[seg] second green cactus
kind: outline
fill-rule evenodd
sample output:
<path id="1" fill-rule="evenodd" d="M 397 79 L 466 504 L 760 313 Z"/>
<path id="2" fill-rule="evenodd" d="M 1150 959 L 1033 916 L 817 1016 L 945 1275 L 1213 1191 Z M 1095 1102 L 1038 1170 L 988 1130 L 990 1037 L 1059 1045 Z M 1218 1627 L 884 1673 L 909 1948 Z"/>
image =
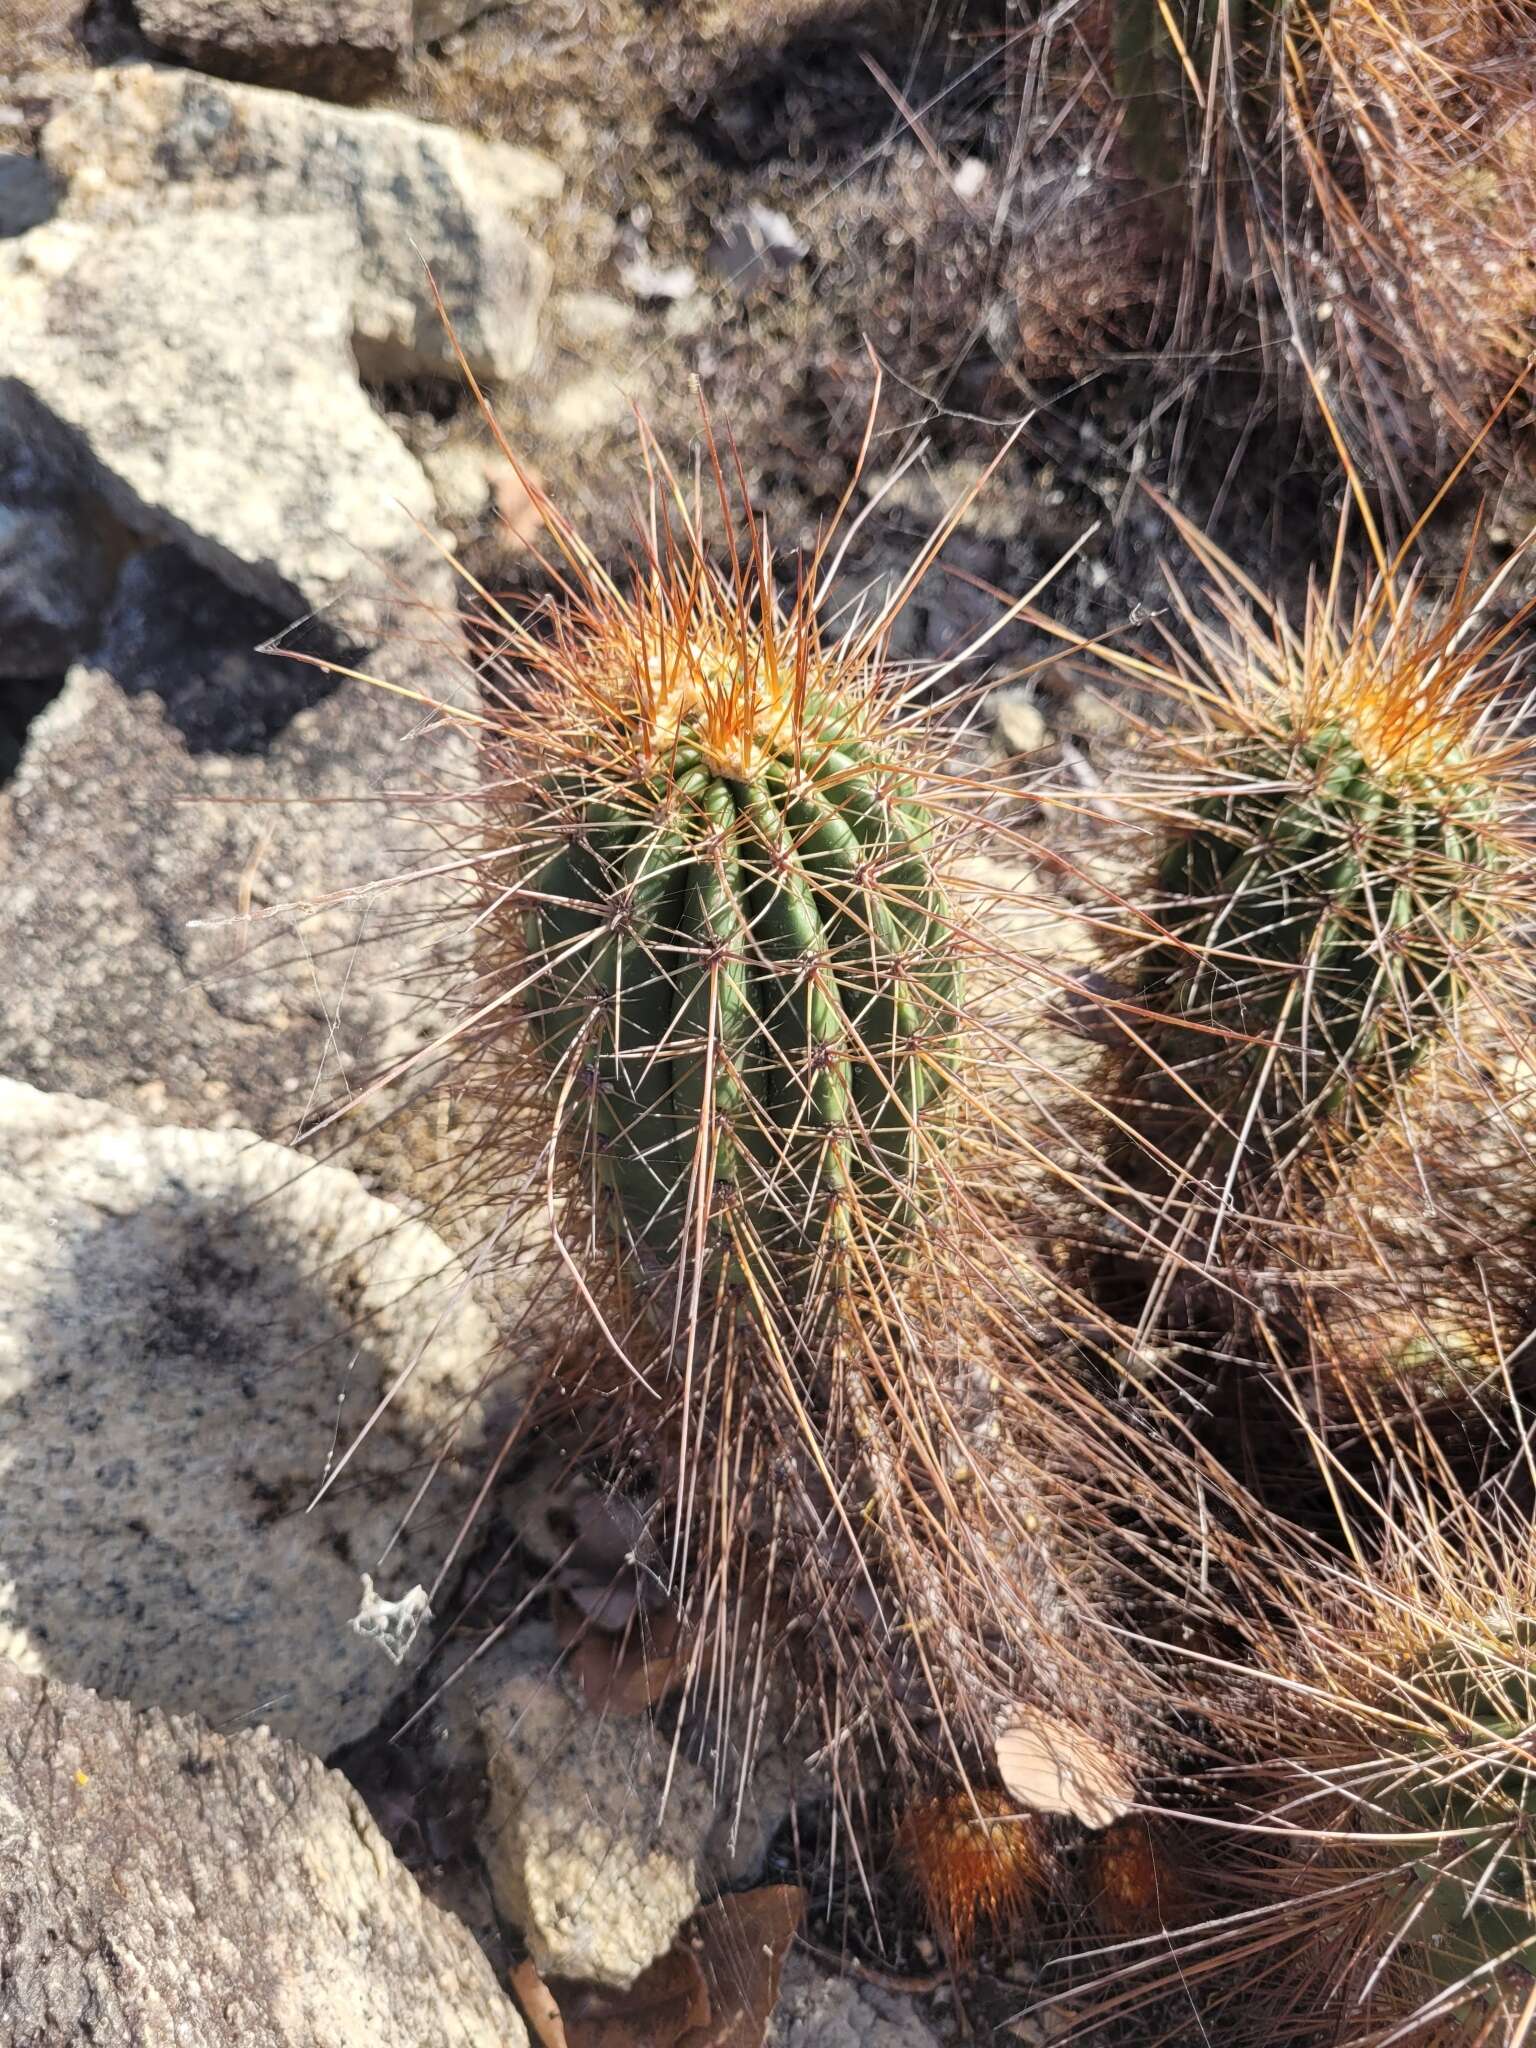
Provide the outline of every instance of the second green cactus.
<path id="1" fill-rule="evenodd" d="M 1160 1069 L 1172 1114 L 1185 1113 L 1205 1141 L 1205 1176 L 1239 1152 L 1261 1173 L 1294 1158 L 1325 1119 L 1334 1149 L 1364 1140 L 1389 1112 L 1416 1068 L 1454 1030 L 1472 958 L 1490 925 L 1501 859 L 1488 787 L 1449 751 L 1424 762 L 1373 760 L 1340 721 L 1305 731 L 1242 734 L 1211 764 L 1221 787 L 1191 803 L 1162 856 L 1153 913 L 1163 934 L 1141 957 L 1135 998 L 1154 1018 L 1133 1020 Z"/>

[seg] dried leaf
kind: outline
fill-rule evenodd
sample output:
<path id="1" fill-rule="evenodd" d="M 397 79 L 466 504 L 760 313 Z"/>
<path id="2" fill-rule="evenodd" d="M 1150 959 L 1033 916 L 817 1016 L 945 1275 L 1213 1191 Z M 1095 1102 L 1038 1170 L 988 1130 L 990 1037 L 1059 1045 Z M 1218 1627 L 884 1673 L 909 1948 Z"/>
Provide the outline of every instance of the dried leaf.
<path id="1" fill-rule="evenodd" d="M 626 1991 L 557 1981 L 556 1990 L 564 2026 L 566 2048 L 679 2048 L 709 2022 L 710 2001 L 700 1963 L 681 1941 L 668 1954 L 655 1961 Z"/>
<path id="2" fill-rule="evenodd" d="M 708 1989 L 711 2011 L 708 2022 L 689 2031 L 677 2048 L 761 2048 L 769 2019 L 777 2001 L 782 1966 L 804 1913 L 805 1893 L 797 1886 L 766 1886 L 745 1893 L 729 1894 L 697 1912 L 683 1936 L 697 1957 Z"/>
<path id="3" fill-rule="evenodd" d="M 531 1960 L 523 1960 L 509 1971 L 509 1981 L 527 2022 L 541 2048 L 570 2048 L 559 2007 Z"/>
<path id="4" fill-rule="evenodd" d="M 1035 1812 L 1068 1814 L 1090 1829 L 1104 1828 L 1131 1810 L 1135 1790 L 1120 1759 L 1103 1744 L 1070 1725 L 1033 1708 L 1015 1707 L 1011 1723 L 997 1738 L 995 1752 L 998 1770 L 1005 1788 L 1023 1806 Z"/>
<path id="5" fill-rule="evenodd" d="M 551 1611 L 559 1642 L 568 1649 L 567 1668 L 580 1685 L 587 1703 L 593 1711 L 626 1716 L 640 1715 L 663 1699 L 685 1677 L 689 1653 L 675 1613 L 664 1612 L 619 1634 L 607 1632 L 590 1621 L 579 1603 L 559 1593 L 551 1597 Z"/>

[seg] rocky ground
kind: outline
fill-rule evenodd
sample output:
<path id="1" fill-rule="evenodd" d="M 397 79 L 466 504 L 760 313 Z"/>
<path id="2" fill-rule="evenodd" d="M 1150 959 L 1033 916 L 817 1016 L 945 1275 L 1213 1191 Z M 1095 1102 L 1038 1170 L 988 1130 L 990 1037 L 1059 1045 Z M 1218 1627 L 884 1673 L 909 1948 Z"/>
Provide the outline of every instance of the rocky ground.
<path id="1" fill-rule="evenodd" d="M 370 895 L 417 853 L 421 829 L 379 793 L 451 784 L 467 765 L 416 699 L 467 689 L 450 555 L 493 584 L 531 587 L 525 507 L 459 374 L 459 349 L 524 459 L 608 557 L 622 552 L 636 503 L 636 406 L 685 468 L 707 403 L 783 545 L 808 541 L 843 491 L 881 360 L 886 398 L 860 502 L 879 500 L 843 570 L 849 598 L 888 586 L 928 527 L 1025 424 L 905 618 L 899 652 L 947 656 L 1088 533 L 1048 602 L 1090 632 L 1133 616 L 1173 538 L 1138 480 L 1174 483 L 1241 559 L 1294 587 L 1334 486 L 1275 435 L 1246 456 L 1241 380 L 1196 434 L 1132 362 L 1084 387 L 1060 315 L 1066 257 L 1088 262 L 1111 214 L 1065 156 L 1009 148 L 1010 7 L 830 0 L 292 0 L 12 0 L 0 29 L 0 1259 L 10 1312 L 0 1338 L 0 2043 L 510 2043 L 627 2044 L 807 2048 L 920 2048 L 954 2031 L 952 1989 L 917 1949 L 842 1977 L 779 1926 L 793 1807 L 816 1790 L 785 1761 L 744 1814 L 637 1716 L 598 1710 L 519 1606 L 538 1573 L 537 1502 L 504 1510 L 469 1561 L 453 1545 L 508 1400 L 506 1328 L 528 1331 L 538 1303 L 481 1300 L 465 1254 L 420 1220 L 452 1144 L 447 1110 L 414 1101 L 401 1069 L 437 1032 L 435 935 L 390 921 Z M 1047 644 L 1017 624 L 986 650 L 987 746 L 1092 787 L 1118 713 L 1058 665 L 1022 673 Z M 403 1646 L 354 1629 L 368 1571 L 386 1603 L 427 1587 L 437 1619 Z M 373 1074 L 397 1076 L 350 1126 L 345 1158 L 331 1115 Z M 292 658 L 307 652 L 386 678 L 393 697 Z M 344 1455 L 402 1373 L 407 1393 Z M 722 1919 L 721 1886 L 763 1920 Z M 491 1643 L 478 1615 L 515 1617 Z"/>

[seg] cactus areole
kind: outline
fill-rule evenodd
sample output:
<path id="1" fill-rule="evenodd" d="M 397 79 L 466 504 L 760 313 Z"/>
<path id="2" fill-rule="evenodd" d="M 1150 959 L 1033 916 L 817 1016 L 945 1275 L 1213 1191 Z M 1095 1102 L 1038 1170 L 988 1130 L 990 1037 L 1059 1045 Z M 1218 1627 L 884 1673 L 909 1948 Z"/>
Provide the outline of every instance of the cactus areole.
<path id="1" fill-rule="evenodd" d="M 752 1287 L 802 1299 L 833 1259 L 865 1257 L 900 1266 L 932 1201 L 951 1079 L 957 977 L 952 938 L 933 864 L 934 823 L 906 776 L 844 721 L 811 703 L 724 746 L 683 708 L 648 749 L 594 746 L 592 760 L 549 775 L 535 794 L 547 807 L 528 835 L 525 1012 L 563 1110 L 580 1180 L 605 1228 L 642 1275 L 753 1274 Z"/>
<path id="2" fill-rule="evenodd" d="M 1294 1138 L 1317 1116 L 1331 1116 L 1345 1140 L 1365 1135 L 1404 1081 L 1449 1031 L 1466 988 L 1466 965 L 1491 926 L 1498 855 L 1488 788 L 1443 752 L 1422 763 L 1373 759 L 1340 723 L 1305 734 L 1253 736 L 1221 759 L 1223 789 L 1198 800 L 1162 860 L 1158 917 L 1167 937 L 1143 956 L 1141 996 L 1161 1017 L 1155 1044 L 1236 1132 L 1253 1111 L 1270 1140 Z"/>

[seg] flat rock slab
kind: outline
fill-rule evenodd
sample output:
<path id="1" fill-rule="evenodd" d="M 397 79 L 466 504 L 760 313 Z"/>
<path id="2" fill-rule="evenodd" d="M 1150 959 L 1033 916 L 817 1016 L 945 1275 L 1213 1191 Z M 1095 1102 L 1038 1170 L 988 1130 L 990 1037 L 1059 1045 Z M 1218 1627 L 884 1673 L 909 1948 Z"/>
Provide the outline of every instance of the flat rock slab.
<path id="1" fill-rule="evenodd" d="M 166 1717 L 25 1674 L 0 1660 L 0 2039 L 9 2048 L 91 2042 L 95 2048 L 478 2048 L 526 2048 L 526 2029 L 465 1928 L 429 1903 L 391 1853 L 353 1789 L 304 1751 L 261 1731 L 225 1739 L 193 1720 Z"/>
<path id="2" fill-rule="evenodd" d="M 398 902 L 386 885 L 436 850 L 408 804 L 380 794 L 462 776 L 467 748 L 451 730 L 417 741 L 418 708 L 352 681 L 305 696 L 318 672 L 252 651 L 272 620 L 231 613 L 221 586 L 164 550 L 144 558 L 137 606 L 108 622 L 109 644 L 125 658 L 118 677 L 98 669 L 74 669 L 61 695 L 33 722 L 15 779 L 0 794 L 0 949 L 8 992 L 0 1011 L 0 1074 L 113 1102 L 155 1121 L 241 1126 L 284 1140 L 340 1109 L 364 1080 L 420 1050 L 445 1024 L 431 996 L 440 933 L 402 919 L 424 901 L 419 885 Z M 428 693 L 440 683 L 427 649 L 409 649 L 413 659 L 375 665 Z M 312 910 L 254 924 L 238 921 L 292 903 Z"/>
<path id="3" fill-rule="evenodd" d="M 416 593 L 438 588 L 443 567 L 429 536 L 435 503 L 425 473 L 380 417 L 356 380 L 344 281 L 357 262 L 354 232 L 340 217 L 251 217 L 211 212 L 134 227 L 54 221 L 0 247 L 0 438 L 26 442 L 38 464 L 101 499 L 115 518 L 137 534 L 176 542 L 230 584 L 289 616 L 331 606 L 345 631 L 365 643 L 380 633 L 397 586 Z"/>
<path id="4" fill-rule="evenodd" d="M 105 1106 L 0 1081 L 0 1271 L 5 1272 L 6 1314 L 0 1325 L 0 1650 L 51 1676 L 236 1727 L 265 1722 L 323 1753 L 372 1729 L 401 1680 L 382 1650 L 352 1629 L 367 1571 L 391 1599 L 433 1581 L 483 1476 L 481 1388 L 498 1363 L 495 1329 L 472 1299 L 465 1270 L 433 1231 L 365 1192 L 353 1175 L 239 1133 L 148 1127 Z M 388 1395 L 377 1421 L 318 1506 L 316 1492 Z"/>
<path id="5" fill-rule="evenodd" d="M 432 296 L 429 268 L 458 339 L 477 376 L 492 382 L 521 376 L 534 358 L 550 263 L 524 224 L 560 195 L 563 174 L 547 157 L 389 111 L 344 109 L 289 93 L 223 82 L 195 72 L 134 63 L 98 71 L 87 90 L 48 121 L 41 140 L 43 160 L 64 186 L 62 212 L 75 219 L 118 221 L 226 210 L 250 221 L 300 214 L 330 215 L 349 224 L 358 255 L 348 274 L 333 281 L 326 297 L 344 296 L 350 310 L 350 337 L 365 375 L 458 374 L 454 350 Z M 323 281 L 295 278 L 269 301 L 254 329 L 264 345 L 307 316 L 307 302 Z"/>

